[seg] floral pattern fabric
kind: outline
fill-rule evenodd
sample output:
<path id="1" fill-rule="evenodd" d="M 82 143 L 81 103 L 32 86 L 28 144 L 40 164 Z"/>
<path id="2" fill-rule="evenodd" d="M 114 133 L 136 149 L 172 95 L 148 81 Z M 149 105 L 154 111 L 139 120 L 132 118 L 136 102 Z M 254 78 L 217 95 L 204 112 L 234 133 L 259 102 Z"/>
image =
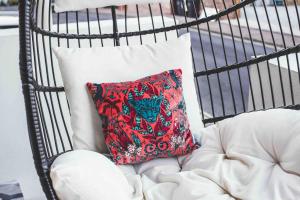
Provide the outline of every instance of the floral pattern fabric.
<path id="1" fill-rule="evenodd" d="M 103 131 L 105 135 L 105 141 L 109 149 L 116 164 L 132 164 L 154 159 L 159 158 L 184 155 L 192 151 L 195 147 L 192 135 L 189 129 L 189 123 L 187 119 L 185 104 L 182 88 L 182 71 L 178 69 L 168 71 L 131 82 L 94 84 L 88 83 L 88 89 L 96 105 L 97 110 L 102 120 L 103 127 Z"/>

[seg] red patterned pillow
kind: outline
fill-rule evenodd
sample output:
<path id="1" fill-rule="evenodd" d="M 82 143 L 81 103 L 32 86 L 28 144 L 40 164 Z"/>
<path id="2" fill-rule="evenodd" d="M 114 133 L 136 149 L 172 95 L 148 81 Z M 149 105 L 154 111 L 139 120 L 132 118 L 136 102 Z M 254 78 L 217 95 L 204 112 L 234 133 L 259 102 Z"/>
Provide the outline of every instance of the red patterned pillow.
<path id="1" fill-rule="evenodd" d="M 89 91 L 92 96 L 103 123 L 103 131 L 105 135 L 105 142 L 113 157 L 114 161 L 118 164 L 129 164 L 138 163 L 160 157 L 160 158 L 186 154 L 192 151 L 195 147 L 192 135 L 189 129 L 189 124 L 186 113 L 185 107 L 185 103 L 182 92 L 182 71 L 178 69 L 168 71 L 132 82 L 95 84 L 89 83 L 87 84 Z"/>

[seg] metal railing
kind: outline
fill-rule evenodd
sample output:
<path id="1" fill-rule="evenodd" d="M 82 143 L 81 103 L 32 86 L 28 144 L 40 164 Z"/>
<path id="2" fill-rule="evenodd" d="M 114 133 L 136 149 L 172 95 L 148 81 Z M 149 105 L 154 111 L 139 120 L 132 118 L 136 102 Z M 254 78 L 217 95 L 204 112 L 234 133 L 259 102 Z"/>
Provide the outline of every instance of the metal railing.
<path id="1" fill-rule="evenodd" d="M 10 29 L 17 28 L 20 26 L 18 25 L 0 25 L 0 30 L 6 29 Z"/>

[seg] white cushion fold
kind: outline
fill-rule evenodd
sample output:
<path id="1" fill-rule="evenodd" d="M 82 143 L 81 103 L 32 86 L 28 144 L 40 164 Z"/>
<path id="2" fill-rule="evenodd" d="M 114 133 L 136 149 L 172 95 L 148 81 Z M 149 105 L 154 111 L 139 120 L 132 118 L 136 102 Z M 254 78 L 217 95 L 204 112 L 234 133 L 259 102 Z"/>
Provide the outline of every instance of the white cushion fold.
<path id="1" fill-rule="evenodd" d="M 110 6 L 130 5 L 131 4 L 139 4 L 158 3 L 167 3 L 170 1 L 166 0 L 55 0 L 54 4 L 54 8 L 55 12 L 75 11 L 86 9 L 99 8 Z"/>

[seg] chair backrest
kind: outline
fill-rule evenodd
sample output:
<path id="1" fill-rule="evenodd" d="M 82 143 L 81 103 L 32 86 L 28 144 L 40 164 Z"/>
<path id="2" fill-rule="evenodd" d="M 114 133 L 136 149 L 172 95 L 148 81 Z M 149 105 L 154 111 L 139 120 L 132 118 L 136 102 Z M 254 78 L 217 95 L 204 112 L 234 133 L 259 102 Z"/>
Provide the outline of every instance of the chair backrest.
<path id="1" fill-rule="evenodd" d="M 192 50 L 195 75 L 195 83 L 198 89 L 199 99 L 199 105 L 202 111 L 203 122 L 207 125 L 241 113 L 280 107 L 299 108 L 300 94 L 299 52 L 300 48 L 299 7 L 296 1 L 284 1 L 282 6 L 277 5 L 278 1 L 273 1 L 271 6 L 267 5 L 270 1 L 242 0 L 172 0 L 168 3 L 161 3 L 102 8 L 91 8 L 79 11 L 55 13 L 52 0 L 25 0 L 19 2 L 20 18 L 20 66 L 27 113 L 29 132 L 34 156 L 44 189 L 49 199 L 55 196 L 49 185 L 48 172 L 49 163 L 55 156 L 72 149 L 72 131 L 70 127 L 70 114 L 57 62 L 51 50 L 52 46 L 79 47 L 87 47 L 143 44 L 164 41 L 190 31 L 192 42 Z"/>

